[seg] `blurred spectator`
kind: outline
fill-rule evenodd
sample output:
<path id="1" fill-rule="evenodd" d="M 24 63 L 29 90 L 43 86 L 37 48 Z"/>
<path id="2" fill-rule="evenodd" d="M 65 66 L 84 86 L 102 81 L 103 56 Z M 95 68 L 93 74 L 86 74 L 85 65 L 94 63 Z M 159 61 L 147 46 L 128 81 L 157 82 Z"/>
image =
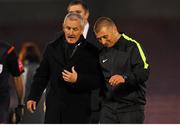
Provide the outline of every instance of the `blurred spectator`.
<path id="1" fill-rule="evenodd" d="M 19 55 L 20 60 L 23 62 L 25 71 L 23 75 L 24 76 L 25 86 L 26 88 L 25 101 L 27 101 L 27 97 L 29 94 L 30 89 L 34 73 L 35 73 L 36 69 L 39 65 L 40 61 L 40 55 L 41 55 L 39 50 L 36 44 L 35 44 L 31 42 L 25 42 L 22 46 Z M 21 123 L 43 123 L 44 119 L 44 113 L 43 108 L 44 96 L 42 96 L 42 98 L 39 103 L 37 110 L 33 114 L 31 113 L 25 108 L 24 115 L 22 119 Z"/>

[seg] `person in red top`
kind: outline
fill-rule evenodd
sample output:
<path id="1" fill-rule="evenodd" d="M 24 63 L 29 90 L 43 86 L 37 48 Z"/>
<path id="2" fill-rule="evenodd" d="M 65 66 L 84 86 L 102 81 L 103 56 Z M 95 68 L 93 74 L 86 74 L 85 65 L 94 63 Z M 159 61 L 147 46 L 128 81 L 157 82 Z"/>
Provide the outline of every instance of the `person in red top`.
<path id="1" fill-rule="evenodd" d="M 14 77 L 16 90 L 18 98 L 18 108 L 16 108 L 16 111 L 19 113 L 16 115 L 20 116 L 22 113 L 23 101 L 25 90 L 21 74 L 22 74 L 24 70 L 23 65 L 18 59 L 18 57 L 15 51 L 15 48 L 7 43 L 3 41 L 0 41 L 0 123 L 8 123 L 8 113 L 10 101 L 10 91 L 8 81 L 10 74 Z"/>

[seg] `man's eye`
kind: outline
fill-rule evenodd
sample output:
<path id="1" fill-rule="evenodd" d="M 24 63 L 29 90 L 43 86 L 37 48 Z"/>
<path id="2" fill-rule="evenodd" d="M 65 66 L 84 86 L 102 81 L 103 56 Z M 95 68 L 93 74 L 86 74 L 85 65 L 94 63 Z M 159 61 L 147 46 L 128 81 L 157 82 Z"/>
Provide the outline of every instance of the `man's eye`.
<path id="1" fill-rule="evenodd" d="M 109 37 L 107 36 L 103 36 L 104 39 L 107 39 Z"/>
<path id="2" fill-rule="evenodd" d="M 80 11 L 76 11 L 76 13 L 80 14 L 82 12 Z"/>
<path id="3" fill-rule="evenodd" d="M 101 38 L 97 38 L 99 42 L 100 40 L 101 42 Z"/>
<path id="4" fill-rule="evenodd" d="M 74 31 L 78 31 L 78 28 L 73 28 Z"/>
<path id="5" fill-rule="evenodd" d="M 67 27 L 64 29 L 69 30 L 70 30 L 70 27 Z"/>

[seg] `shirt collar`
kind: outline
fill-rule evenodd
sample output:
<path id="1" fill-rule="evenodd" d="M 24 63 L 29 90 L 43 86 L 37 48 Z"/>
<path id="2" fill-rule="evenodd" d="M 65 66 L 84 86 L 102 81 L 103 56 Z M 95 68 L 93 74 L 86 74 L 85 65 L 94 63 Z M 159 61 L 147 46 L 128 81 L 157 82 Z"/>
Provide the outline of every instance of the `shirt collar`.
<path id="1" fill-rule="evenodd" d="M 89 27 L 89 23 L 87 22 L 84 28 L 83 35 L 86 40 L 87 36 L 87 35 Z"/>

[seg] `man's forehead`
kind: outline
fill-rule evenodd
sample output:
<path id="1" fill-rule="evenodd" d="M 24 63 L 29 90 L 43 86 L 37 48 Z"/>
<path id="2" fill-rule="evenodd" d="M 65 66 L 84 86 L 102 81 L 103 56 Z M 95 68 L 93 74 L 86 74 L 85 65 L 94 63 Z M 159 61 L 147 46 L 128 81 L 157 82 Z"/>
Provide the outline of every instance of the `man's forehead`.
<path id="1" fill-rule="evenodd" d="M 65 24 L 74 23 L 72 24 L 77 23 L 78 24 L 79 23 L 80 25 L 80 19 L 76 18 L 78 19 L 74 19 L 68 18 L 65 22 Z"/>
<path id="2" fill-rule="evenodd" d="M 83 10 L 85 9 L 81 6 L 83 5 L 73 5 L 69 7 L 68 10 L 68 11 L 72 12 L 70 11 L 78 11 Z"/>
<path id="3" fill-rule="evenodd" d="M 71 8 L 82 8 L 84 7 L 80 4 L 75 4 L 77 5 L 73 5 L 69 6 L 69 10 Z"/>
<path id="4" fill-rule="evenodd" d="M 97 33 L 96 34 L 97 39 L 98 38 L 101 38 L 107 36 L 109 35 L 105 32 L 99 32 Z"/>
<path id="5" fill-rule="evenodd" d="M 66 20 L 66 23 L 65 21 L 64 26 L 73 27 L 71 28 L 81 27 L 80 21 L 78 20 Z"/>
<path id="6" fill-rule="evenodd" d="M 108 28 L 104 27 L 100 28 L 100 30 L 96 33 L 98 34 L 102 34 L 100 35 L 104 34 L 107 34 L 109 32 Z"/>

